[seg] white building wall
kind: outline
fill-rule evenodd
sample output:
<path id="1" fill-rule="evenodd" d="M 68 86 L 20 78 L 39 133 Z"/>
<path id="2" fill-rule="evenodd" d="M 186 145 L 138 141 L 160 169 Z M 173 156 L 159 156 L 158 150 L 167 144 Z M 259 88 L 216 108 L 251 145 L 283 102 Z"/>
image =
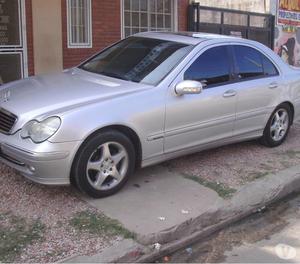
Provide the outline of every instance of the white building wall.
<path id="1" fill-rule="evenodd" d="M 278 0 L 270 0 L 270 13 L 274 15 L 276 15 L 277 5 Z"/>
<path id="2" fill-rule="evenodd" d="M 270 11 L 270 1 L 273 1 L 271 0 L 197 0 L 194 2 L 198 2 L 201 4 L 199 5 L 214 7 L 222 8 L 226 8 L 240 10 L 252 12 L 265 13 L 269 13 Z"/>

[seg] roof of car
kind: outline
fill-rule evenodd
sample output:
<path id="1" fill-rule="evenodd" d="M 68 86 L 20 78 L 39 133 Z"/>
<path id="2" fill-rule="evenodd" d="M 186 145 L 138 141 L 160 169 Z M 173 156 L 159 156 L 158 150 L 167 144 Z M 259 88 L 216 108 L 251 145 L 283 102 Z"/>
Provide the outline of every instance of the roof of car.
<path id="1" fill-rule="evenodd" d="M 153 38 L 162 39 L 179 42 L 187 44 L 196 45 L 202 42 L 207 40 L 218 39 L 226 39 L 237 40 L 241 38 L 216 34 L 205 33 L 195 32 L 159 32 L 153 31 L 155 32 L 143 32 L 135 34 L 134 36 Z"/>

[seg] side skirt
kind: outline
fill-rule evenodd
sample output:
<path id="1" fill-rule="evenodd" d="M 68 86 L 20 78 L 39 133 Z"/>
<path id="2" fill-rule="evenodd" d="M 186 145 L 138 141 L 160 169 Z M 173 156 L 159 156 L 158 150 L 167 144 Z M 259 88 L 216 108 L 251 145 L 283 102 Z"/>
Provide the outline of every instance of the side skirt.
<path id="1" fill-rule="evenodd" d="M 263 131 L 259 130 L 260 131 L 256 131 L 248 132 L 248 133 L 224 139 L 215 141 L 185 149 L 180 150 L 175 152 L 166 153 L 149 159 L 142 160 L 141 166 L 142 168 L 163 162 L 169 160 L 174 159 L 178 157 L 195 153 L 205 150 L 211 149 L 231 144 L 259 138 L 263 135 Z"/>

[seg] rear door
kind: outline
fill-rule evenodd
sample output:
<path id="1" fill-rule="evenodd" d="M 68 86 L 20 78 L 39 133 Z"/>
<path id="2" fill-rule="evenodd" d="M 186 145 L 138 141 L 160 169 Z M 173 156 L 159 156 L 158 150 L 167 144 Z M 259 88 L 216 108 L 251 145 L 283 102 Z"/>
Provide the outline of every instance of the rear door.
<path id="1" fill-rule="evenodd" d="M 274 105 L 282 89 L 279 72 L 277 68 L 269 58 L 253 47 L 241 45 L 233 45 L 232 48 L 235 60 L 235 70 L 237 82 L 235 85 L 234 89 L 237 93 L 236 121 L 234 135 L 241 135 L 249 133 L 259 133 L 263 130 L 270 115 L 274 109 Z"/>

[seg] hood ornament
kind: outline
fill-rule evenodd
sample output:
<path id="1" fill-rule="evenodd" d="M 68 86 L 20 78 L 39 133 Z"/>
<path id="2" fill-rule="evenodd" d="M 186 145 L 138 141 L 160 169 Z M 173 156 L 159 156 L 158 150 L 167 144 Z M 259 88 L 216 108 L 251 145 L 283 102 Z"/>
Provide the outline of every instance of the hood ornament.
<path id="1" fill-rule="evenodd" d="M 4 91 L 1 95 L 2 101 L 4 102 L 8 102 L 10 99 L 11 95 L 11 91 L 9 90 Z"/>

